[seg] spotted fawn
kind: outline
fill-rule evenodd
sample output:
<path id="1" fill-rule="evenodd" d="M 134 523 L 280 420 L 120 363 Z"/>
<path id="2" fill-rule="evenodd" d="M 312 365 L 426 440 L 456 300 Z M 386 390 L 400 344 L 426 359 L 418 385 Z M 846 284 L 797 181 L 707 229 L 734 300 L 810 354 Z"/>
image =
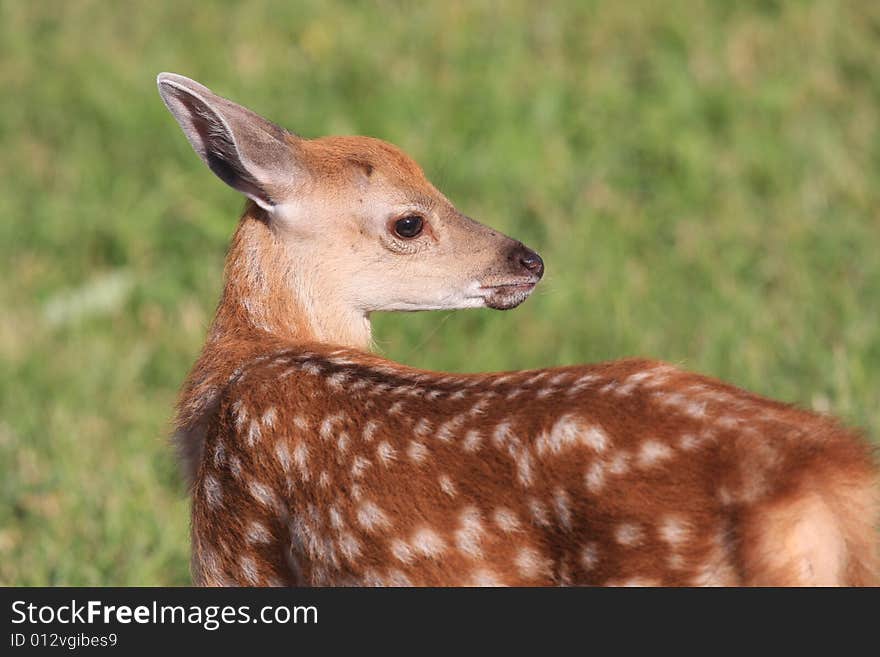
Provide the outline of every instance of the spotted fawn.
<path id="1" fill-rule="evenodd" d="M 161 96 L 199 157 L 219 178 L 249 198 L 227 256 L 224 291 L 202 352 L 180 392 L 175 435 L 192 489 L 192 572 L 198 585 L 402 586 L 505 585 L 870 585 L 878 582 L 878 472 L 868 440 L 827 417 L 755 395 L 722 382 L 651 360 L 631 359 L 603 364 L 487 374 L 452 374 L 414 369 L 370 354 L 372 312 L 482 307 L 509 309 L 525 300 L 543 275 L 544 263 L 532 249 L 461 214 L 406 154 L 388 143 L 365 137 L 302 138 L 184 77 L 163 72 L 157 80 Z"/>

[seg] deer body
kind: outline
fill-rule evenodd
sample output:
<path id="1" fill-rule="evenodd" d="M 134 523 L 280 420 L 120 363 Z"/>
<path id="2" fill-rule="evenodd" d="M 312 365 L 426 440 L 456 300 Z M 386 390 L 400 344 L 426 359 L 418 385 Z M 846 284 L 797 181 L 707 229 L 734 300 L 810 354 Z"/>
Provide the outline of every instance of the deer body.
<path id="1" fill-rule="evenodd" d="M 385 143 L 363 138 L 300 139 L 181 76 L 161 75 L 160 92 L 199 155 L 222 179 L 251 198 L 229 252 L 224 293 L 208 341 L 181 394 L 177 437 L 193 486 L 193 573 L 197 583 L 208 585 L 861 585 L 877 583 L 877 472 L 868 443 L 829 418 L 765 399 L 715 380 L 652 361 L 635 359 L 590 366 L 470 375 L 419 371 L 369 354 L 371 311 L 514 306 L 526 298 L 544 271 L 539 257 L 524 246 L 459 214 L 404 154 Z"/>

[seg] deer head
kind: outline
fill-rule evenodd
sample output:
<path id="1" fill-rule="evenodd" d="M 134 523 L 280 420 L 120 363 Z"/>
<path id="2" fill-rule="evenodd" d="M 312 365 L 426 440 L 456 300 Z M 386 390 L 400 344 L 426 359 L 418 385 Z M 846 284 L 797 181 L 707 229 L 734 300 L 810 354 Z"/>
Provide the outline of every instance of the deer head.
<path id="1" fill-rule="evenodd" d="M 298 337 L 365 348 L 369 341 L 369 315 L 376 311 L 410 311 L 483 307 L 511 309 L 526 299 L 544 273 L 542 258 L 524 245 L 465 216 L 427 180 L 421 168 L 397 147 L 377 139 L 364 137 L 327 137 L 309 140 L 289 132 L 241 106 L 219 96 L 191 79 L 165 72 L 157 77 L 160 94 L 197 154 L 219 178 L 248 197 L 253 203 L 231 252 L 227 275 L 225 302 L 238 304 L 258 327 Z M 273 317 L 269 308 L 298 317 Z"/>

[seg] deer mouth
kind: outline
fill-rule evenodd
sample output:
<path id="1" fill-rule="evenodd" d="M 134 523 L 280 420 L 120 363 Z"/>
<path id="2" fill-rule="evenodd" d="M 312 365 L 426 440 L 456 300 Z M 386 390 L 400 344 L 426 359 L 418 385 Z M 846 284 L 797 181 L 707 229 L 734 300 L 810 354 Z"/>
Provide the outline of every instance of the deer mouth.
<path id="1" fill-rule="evenodd" d="M 484 299 L 485 306 L 493 309 L 502 310 L 506 310 L 514 308 L 526 300 L 531 293 L 535 288 L 539 279 L 535 278 L 534 280 L 510 282 L 499 284 L 481 286 L 480 290 Z"/>

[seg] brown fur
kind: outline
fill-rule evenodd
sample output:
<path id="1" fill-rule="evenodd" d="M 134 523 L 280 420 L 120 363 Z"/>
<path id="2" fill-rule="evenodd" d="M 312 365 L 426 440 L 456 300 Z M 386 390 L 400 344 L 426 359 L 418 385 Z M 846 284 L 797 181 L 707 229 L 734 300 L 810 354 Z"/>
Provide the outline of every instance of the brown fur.
<path id="1" fill-rule="evenodd" d="M 877 576 L 876 539 L 870 518 L 876 518 L 875 472 L 867 444 L 825 418 L 748 394 L 713 380 L 651 361 L 631 360 L 588 367 L 558 368 L 529 383 L 538 372 L 483 375 L 449 375 L 413 370 L 358 351 L 317 344 L 292 345 L 266 337 L 258 344 L 236 343 L 233 353 L 261 354 L 245 358 L 221 395 L 195 480 L 193 518 L 196 581 L 206 584 L 279 584 L 550 585 L 559 584 L 752 585 L 874 584 Z M 604 448 L 581 443 L 576 432 L 558 442 L 548 441 L 558 420 L 566 415 L 604 431 Z M 367 504 L 382 511 L 372 524 L 358 517 Z M 602 480 L 586 478 L 596 463 L 605 463 Z M 421 460 L 414 460 L 413 441 L 425 447 Z M 479 432 L 480 442 L 467 447 L 470 430 Z M 440 477 L 447 477 L 454 487 L 445 492 Z M 445 432 L 443 424 L 462 417 Z"/>

